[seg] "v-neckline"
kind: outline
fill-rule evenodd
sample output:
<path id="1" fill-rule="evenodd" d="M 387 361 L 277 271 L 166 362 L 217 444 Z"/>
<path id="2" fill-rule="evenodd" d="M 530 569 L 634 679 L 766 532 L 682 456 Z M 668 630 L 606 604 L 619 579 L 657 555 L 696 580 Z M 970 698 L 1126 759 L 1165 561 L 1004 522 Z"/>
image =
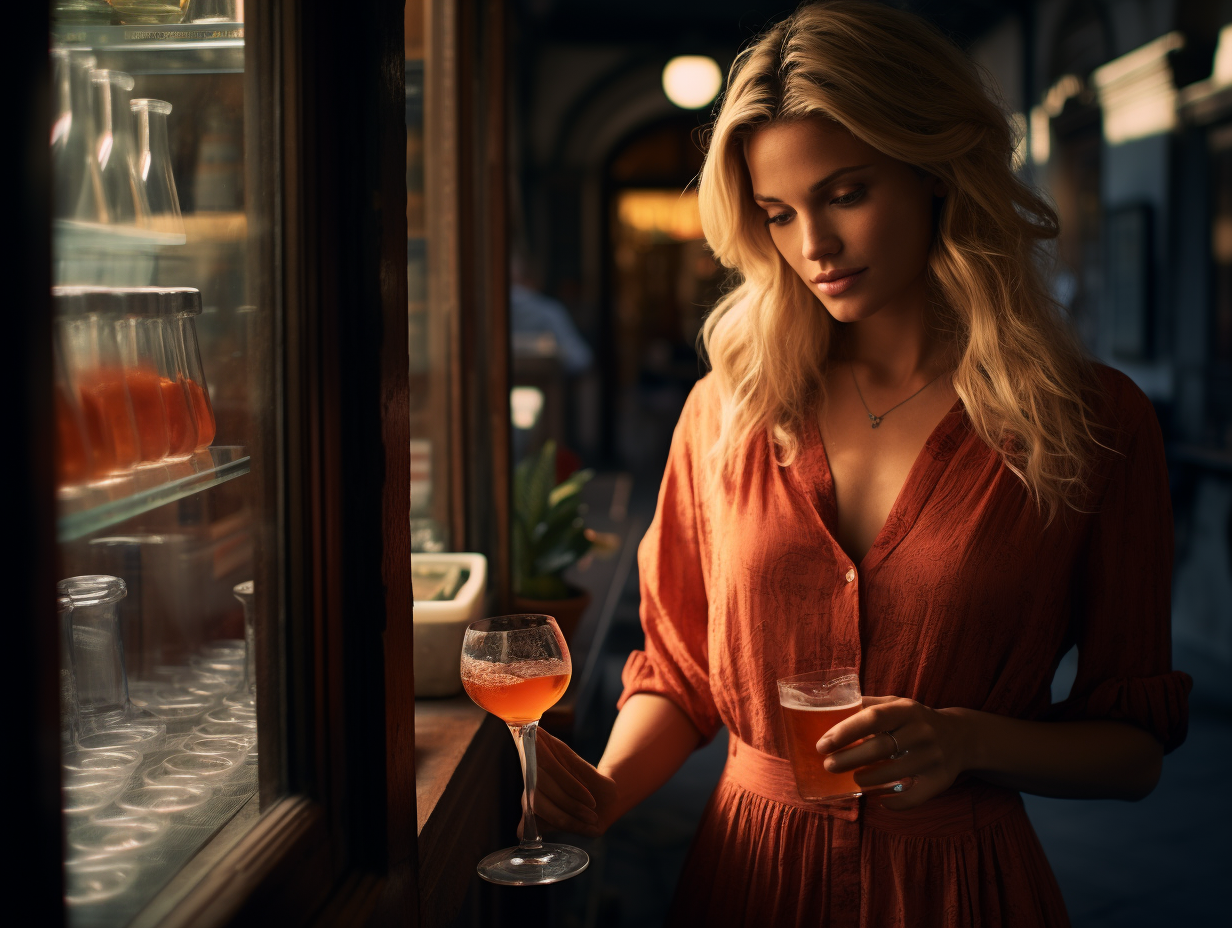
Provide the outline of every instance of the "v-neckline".
<path id="1" fill-rule="evenodd" d="M 838 552 L 862 573 L 881 561 L 914 524 L 958 444 L 954 432 L 963 421 L 965 410 L 961 399 L 957 399 L 935 426 L 921 447 L 883 523 L 869 548 L 857 562 L 837 540 L 837 496 L 818 416 L 810 416 L 806 435 L 809 440 L 801 449 L 796 464 L 786 469 L 792 481 L 809 502 Z"/>

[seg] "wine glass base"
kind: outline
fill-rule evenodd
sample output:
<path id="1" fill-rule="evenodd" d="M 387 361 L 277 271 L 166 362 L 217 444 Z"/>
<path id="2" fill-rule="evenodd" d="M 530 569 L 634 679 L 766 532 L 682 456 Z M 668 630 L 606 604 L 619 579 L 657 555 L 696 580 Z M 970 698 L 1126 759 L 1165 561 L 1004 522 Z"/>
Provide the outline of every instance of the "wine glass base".
<path id="1" fill-rule="evenodd" d="M 589 864 L 589 856 L 581 849 L 566 845 L 546 843 L 535 849 L 517 847 L 507 848 L 488 855 L 477 864 L 477 872 L 480 877 L 490 882 L 503 885 L 542 885 L 561 881 L 578 875 L 585 871 Z"/>

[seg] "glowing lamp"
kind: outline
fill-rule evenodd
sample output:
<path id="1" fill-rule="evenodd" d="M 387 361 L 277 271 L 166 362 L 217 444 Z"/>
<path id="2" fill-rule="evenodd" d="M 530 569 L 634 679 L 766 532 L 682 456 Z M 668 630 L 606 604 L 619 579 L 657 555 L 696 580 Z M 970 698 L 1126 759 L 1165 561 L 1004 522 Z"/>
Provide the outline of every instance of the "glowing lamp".
<path id="1" fill-rule="evenodd" d="M 717 95 L 722 85 L 722 75 L 717 63 L 710 56 L 676 56 L 668 62 L 663 71 L 662 82 L 665 94 L 672 103 L 684 109 L 699 109 L 709 104 Z"/>

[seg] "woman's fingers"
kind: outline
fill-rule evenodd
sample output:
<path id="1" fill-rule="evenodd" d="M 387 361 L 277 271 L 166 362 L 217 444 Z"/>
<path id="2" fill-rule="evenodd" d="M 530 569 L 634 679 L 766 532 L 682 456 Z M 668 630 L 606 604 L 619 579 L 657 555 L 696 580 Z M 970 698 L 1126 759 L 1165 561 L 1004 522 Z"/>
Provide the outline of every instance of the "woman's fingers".
<path id="1" fill-rule="evenodd" d="M 895 731 L 893 738 L 884 733 L 877 733 L 858 744 L 835 752 L 824 761 L 825 769 L 838 773 L 886 761 L 896 754 L 894 745 L 897 738 L 900 752 L 909 750 L 904 731 Z"/>
<path id="2" fill-rule="evenodd" d="M 537 748 L 539 748 L 540 770 L 548 770 L 561 791 L 576 801 L 594 809 L 597 804 L 590 787 L 599 775 L 597 771 L 583 760 L 566 745 L 541 729 L 538 731 Z"/>
<path id="3" fill-rule="evenodd" d="M 593 812 L 588 813 L 592 820 L 588 821 L 573 815 L 560 807 L 548 795 L 541 795 L 536 790 L 535 813 L 541 828 L 571 832 L 588 836 L 597 836 L 601 833 Z M 519 824 L 519 838 L 521 838 L 521 824 Z"/>
<path id="4" fill-rule="evenodd" d="M 863 697 L 862 703 L 865 708 L 831 728 L 818 742 L 816 747 L 820 754 L 833 754 L 842 748 L 883 731 L 896 729 L 907 721 L 914 703 L 910 700 L 894 697 Z"/>

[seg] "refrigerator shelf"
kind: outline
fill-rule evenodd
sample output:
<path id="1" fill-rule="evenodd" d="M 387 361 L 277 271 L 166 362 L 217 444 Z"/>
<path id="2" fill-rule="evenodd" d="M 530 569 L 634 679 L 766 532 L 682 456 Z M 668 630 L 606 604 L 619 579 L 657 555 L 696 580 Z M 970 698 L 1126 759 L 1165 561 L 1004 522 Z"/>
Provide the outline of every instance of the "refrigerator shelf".
<path id="1" fill-rule="evenodd" d="M 100 59 L 100 66 L 120 66 L 130 74 L 203 73 L 242 73 L 244 69 L 244 23 L 204 23 L 200 24 L 135 25 L 102 25 L 68 24 L 52 27 L 53 47 L 93 51 Z"/>
<path id="2" fill-rule="evenodd" d="M 171 502 L 185 498 L 219 485 L 249 472 L 251 459 L 242 446 L 214 446 L 184 461 L 165 463 L 137 469 L 131 473 L 107 481 L 61 490 L 58 499 L 57 539 L 61 542 L 75 540 Z"/>

